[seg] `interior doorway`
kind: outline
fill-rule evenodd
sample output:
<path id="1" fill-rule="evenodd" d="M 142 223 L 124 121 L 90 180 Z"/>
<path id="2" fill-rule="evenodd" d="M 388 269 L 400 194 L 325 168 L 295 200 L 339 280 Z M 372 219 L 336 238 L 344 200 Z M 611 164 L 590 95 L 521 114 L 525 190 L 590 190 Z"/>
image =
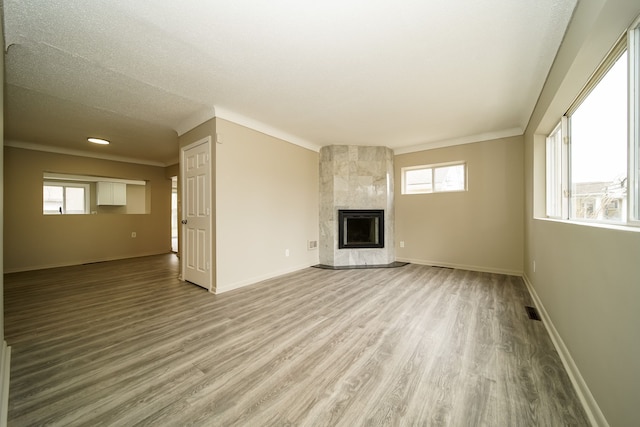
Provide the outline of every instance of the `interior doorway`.
<path id="1" fill-rule="evenodd" d="M 203 287 L 211 291 L 212 282 L 211 255 L 211 232 L 213 228 L 211 210 L 211 177 L 210 162 L 211 138 L 210 136 L 181 148 L 181 170 L 180 175 L 181 197 L 181 243 L 180 247 L 181 267 L 181 279 Z"/>
<path id="2" fill-rule="evenodd" d="M 171 196 L 171 249 L 173 253 L 178 253 L 178 220 L 178 180 L 177 176 L 170 177 L 172 181 Z"/>

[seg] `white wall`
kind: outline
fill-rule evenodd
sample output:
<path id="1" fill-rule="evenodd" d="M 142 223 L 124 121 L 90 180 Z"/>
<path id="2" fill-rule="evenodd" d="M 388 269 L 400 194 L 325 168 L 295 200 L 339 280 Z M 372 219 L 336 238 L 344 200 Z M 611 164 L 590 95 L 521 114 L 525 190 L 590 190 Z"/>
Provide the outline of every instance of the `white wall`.
<path id="1" fill-rule="evenodd" d="M 308 240 L 318 240 L 319 220 L 318 196 L 319 192 L 319 154 L 315 152 L 222 119 L 216 119 L 216 130 L 220 143 L 215 144 L 216 154 L 215 182 L 216 190 L 216 294 L 318 263 L 318 249 L 307 250 Z"/>
<path id="2" fill-rule="evenodd" d="M 549 133 L 619 36 L 640 12 L 640 2 L 625 0 L 580 1 L 525 135 L 525 278 L 539 300 L 547 325 L 558 344 L 595 425 L 629 426 L 638 425 L 638 407 L 640 392 L 640 275 L 640 231 L 581 225 L 535 218 L 544 213 L 544 136 Z"/>

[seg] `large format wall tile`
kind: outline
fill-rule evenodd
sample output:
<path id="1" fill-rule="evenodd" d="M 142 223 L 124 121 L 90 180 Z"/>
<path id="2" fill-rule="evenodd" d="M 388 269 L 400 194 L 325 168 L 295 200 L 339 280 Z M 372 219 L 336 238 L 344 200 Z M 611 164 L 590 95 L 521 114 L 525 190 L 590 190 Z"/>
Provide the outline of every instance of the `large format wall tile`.
<path id="1" fill-rule="evenodd" d="M 390 264 L 395 261 L 394 236 L 393 152 L 388 148 L 375 146 L 353 146 L 335 145 L 322 148 L 320 152 L 320 234 L 319 255 L 321 264 L 337 266 Z M 338 249 L 338 234 L 337 213 L 338 209 L 385 209 L 385 248 L 375 249 Z"/>

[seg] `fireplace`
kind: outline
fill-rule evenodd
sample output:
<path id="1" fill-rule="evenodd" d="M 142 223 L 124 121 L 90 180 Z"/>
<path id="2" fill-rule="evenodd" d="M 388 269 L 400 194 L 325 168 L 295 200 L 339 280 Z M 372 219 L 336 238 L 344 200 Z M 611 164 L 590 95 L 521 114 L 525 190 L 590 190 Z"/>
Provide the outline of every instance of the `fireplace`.
<path id="1" fill-rule="evenodd" d="M 338 244 L 339 249 L 376 248 L 384 248 L 384 210 L 338 210 L 339 233 Z"/>
<path id="2" fill-rule="evenodd" d="M 393 165 L 394 153 L 390 148 L 378 146 L 355 146 L 334 145 L 322 147 L 320 151 L 320 172 L 319 183 L 320 195 L 319 260 L 321 265 L 337 267 L 355 267 L 388 265 L 395 262 L 394 227 L 394 169 Z M 347 218 L 346 222 L 341 210 L 358 214 L 356 220 Z M 378 220 L 365 219 L 360 215 L 375 212 Z M 359 236 L 344 235 L 346 225 L 346 231 L 360 229 Z"/>

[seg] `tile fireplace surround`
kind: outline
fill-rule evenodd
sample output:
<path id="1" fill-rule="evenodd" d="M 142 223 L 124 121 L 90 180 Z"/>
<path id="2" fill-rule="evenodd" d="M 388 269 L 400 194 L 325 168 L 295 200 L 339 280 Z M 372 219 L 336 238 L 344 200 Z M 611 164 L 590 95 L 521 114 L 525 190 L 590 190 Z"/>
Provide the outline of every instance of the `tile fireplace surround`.
<path id="1" fill-rule="evenodd" d="M 394 263 L 395 259 L 394 234 L 394 196 L 393 153 L 388 147 L 335 145 L 323 147 L 320 152 L 320 213 L 319 260 L 321 264 L 331 266 L 355 266 L 382 265 Z M 338 249 L 338 209 L 384 209 L 384 248 Z"/>

